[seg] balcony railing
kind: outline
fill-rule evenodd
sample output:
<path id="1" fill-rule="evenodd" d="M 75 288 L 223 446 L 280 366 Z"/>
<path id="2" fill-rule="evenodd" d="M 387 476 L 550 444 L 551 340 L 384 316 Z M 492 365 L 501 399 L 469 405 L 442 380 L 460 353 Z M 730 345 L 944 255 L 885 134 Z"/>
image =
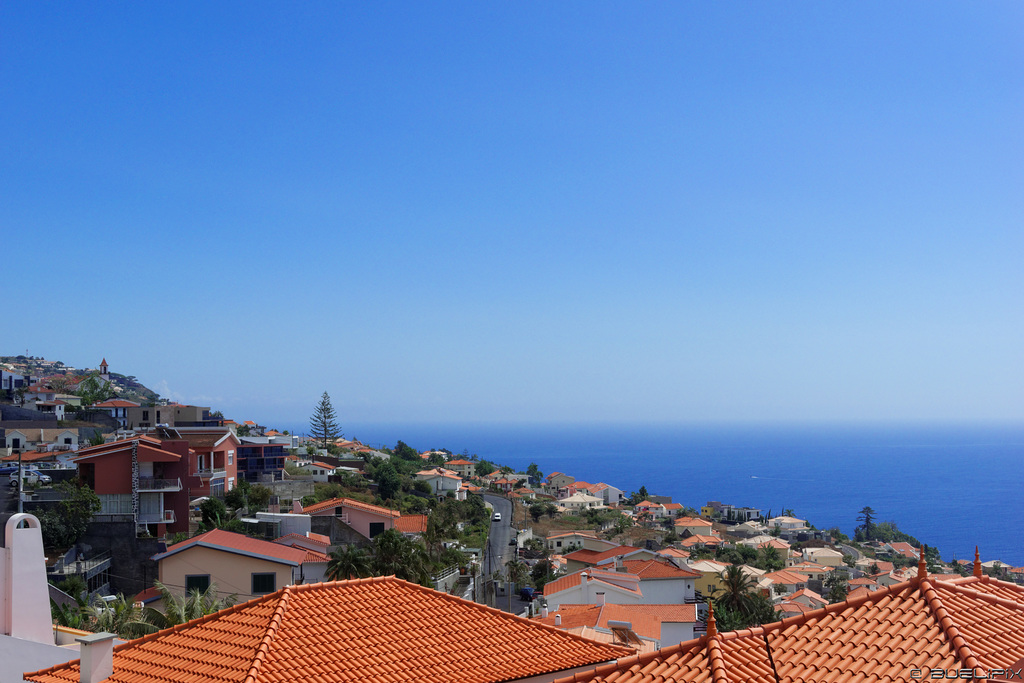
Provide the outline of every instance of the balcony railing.
<path id="1" fill-rule="evenodd" d="M 182 490 L 182 486 L 180 478 L 176 479 L 162 479 L 147 477 L 140 477 L 138 491 L 178 491 Z"/>
<path id="2" fill-rule="evenodd" d="M 173 510 L 163 510 L 162 512 L 148 513 L 140 513 L 138 519 L 138 524 L 149 524 L 170 523 L 174 523 L 176 520 L 175 514 Z"/>
<path id="3" fill-rule="evenodd" d="M 210 468 L 197 470 L 196 475 L 205 479 L 224 478 L 226 475 L 226 469 L 222 467 L 220 468 Z"/>

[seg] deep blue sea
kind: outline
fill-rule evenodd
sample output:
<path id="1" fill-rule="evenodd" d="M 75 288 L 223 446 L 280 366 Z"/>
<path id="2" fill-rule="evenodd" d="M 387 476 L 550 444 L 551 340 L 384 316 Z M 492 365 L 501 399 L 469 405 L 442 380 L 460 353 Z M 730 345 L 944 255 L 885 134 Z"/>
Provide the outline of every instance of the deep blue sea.
<path id="1" fill-rule="evenodd" d="M 372 445 L 393 445 L 400 439 L 419 450 L 443 447 L 523 470 L 533 461 L 546 474 L 558 470 L 590 483 L 604 481 L 629 493 L 644 485 L 651 494 L 671 496 L 673 501 L 697 508 L 711 500 L 781 512 L 786 507 L 819 528 L 837 527 L 851 535 L 859 509 L 871 505 L 881 521 L 895 521 L 900 529 L 939 549 L 943 559 L 972 559 L 977 544 L 984 560 L 998 559 L 1016 566 L 1024 565 L 1024 425 L 777 426 L 751 425 L 536 425 L 374 424 L 347 426 L 346 435 Z"/>

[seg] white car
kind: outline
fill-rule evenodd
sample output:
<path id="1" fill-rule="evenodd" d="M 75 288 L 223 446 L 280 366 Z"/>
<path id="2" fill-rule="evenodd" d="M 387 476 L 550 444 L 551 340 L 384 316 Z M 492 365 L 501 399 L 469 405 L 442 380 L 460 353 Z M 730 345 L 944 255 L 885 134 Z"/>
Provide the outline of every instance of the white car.
<path id="1" fill-rule="evenodd" d="M 500 522 L 502 518 L 501 513 L 499 512 L 495 512 L 492 519 L 495 522 Z"/>
<path id="2" fill-rule="evenodd" d="M 23 480 L 28 484 L 37 484 L 48 485 L 52 483 L 52 479 L 49 475 L 41 474 L 38 470 L 30 469 L 26 469 L 22 471 Z M 10 474 L 10 486 L 13 488 L 18 486 L 18 478 L 16 473 Z"/>

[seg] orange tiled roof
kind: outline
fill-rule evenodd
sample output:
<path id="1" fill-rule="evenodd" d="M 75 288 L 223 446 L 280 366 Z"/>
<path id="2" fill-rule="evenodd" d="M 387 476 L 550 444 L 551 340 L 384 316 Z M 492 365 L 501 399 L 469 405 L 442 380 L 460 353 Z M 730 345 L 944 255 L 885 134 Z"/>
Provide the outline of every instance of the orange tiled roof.
<path id="1" fill-rule="evenodd" d="M 401 515 L 395 522 L 395 528 L 404 533 L 424 533 L 427 528 L 428 515 L 412 514 L 410 515 Z"/>
<path id="2" fill-rule="evenodd" d="M 590 564 L 596 564 L 603 560 L 622 555 L 639 550 L 639 548 L 628 546 L 618 546 L 608 550 L 602 551 L 597 551 L 585 549 L 581 549 L 565 555 L 567 560 L 575 561 Z"/>
<path id="3" fill-rule="evenodd" d="M 911 670 L 1007 669 L 1024 658 L 1024 587 L 981 576 L 947 581 L 918 578 L 761 627 L 720 634 L 710 622 L 707 636 L 649 654 L 634 656 L 585 674 L 559 679 L 555 683 L 581 682 L 624 683 L 732 682 L 761 683 L 816 681 L 885 681 L 909 679 Z"/>
<path id="4" fill-rule="evenodd" d="M 808 581 L 808 577 L 802 573 L 785 570 L 776 571 L 763 575 L 774 583 L 788 585 L 803 584 Z"/>
<path id="5" fill-rule="evenodd" d="M 628 573 L 636 575 L 643 579 L 684 578 L 701 578 L 701 573 L 688 569 L 680 568 L 670 562 L 651 559 L 649 560 L 623 560 L 622 564 L 626 569 Z"/>
<path id="6" fill-rule="evenodd" d="M 248 683 L 316 681 L 376 681 L 434 683 L 487 683 L 524 678 L 611 661 L 632 653 L 630 649 L 596 643 L 557 629 L 391 577 L 289 586 L 272 594 L 114 648 L 114 671 L 107 683 L 244 681 Z M 26 680 L 38 683 L 77 683 L 80 668 L 77 661 L 26 675 Z"/>
<path id="7" fill-rule="evenodd" d="M 535 621 L 555 626 L 555 613 L 561 616 L 561 628 L 567 630 L 574 629 L 585 626 L 592 627 L 608 628 L 608 621 L 624 621 L 632 623 L 632 630 L 640 636 L 660 640 L 662 622 L 697 622 L 696 605 L 662 604 L 621 605 L 608 603 L 604 605 L 574 604 L 562 604 L 547 617 L 535 617 Z"/>
<path id="8" fill-rule="evenodd" d="M 681 545 L 685 547 L 691 547 L 698 544 L 711 545 L 717 545 L 722 543 L 722 539 L 715 536 L 713 536 L 694 534 L 680 542 Z"/>
<path id="9" fill-rule="evenodd" d="M 113 399 L 94 404 L 93 407 L 97 408 L 116 407 L 140 407 L 139 403 L 121 399 Z"/>
<path id="10" fill-rule="evenodd" d="M 344 498 L 336 498 L 314 504 L 303 508 L 303 514 L 312 514 L 342 506 L 368 512 L 382 516 L 396 518 L 400 517 L 400 513 L 396 511 L 352 499 Z"/>
<path id="11" fill-rule="evenodd" d="M 579 585 L 583 580 L 583 575 L 590 576 L 591 580 L 606 584 L 610 584 L 629 592 L 642 594 L 639 588 L 639 577 L 623 572 L 588 567 L 560 577 L 553 581 L 546 583 L 544 587 L 544 594 L 548 596 Z M 636 585 L 639 589 L 635 590 L 627 585 Z M 550 557 L 555 558 L 560 556 L 553 555 Z"/>
<path id="12" fill-rule="evenodd" d="M 330 541 L 329 537 L 324 535 L 311 533 L 306 535 L 295 533 L 290 533 L 274 539 L 274 543 L 291 546 L 297 541 L 308 541 L 326 547 L 330 546 Z"/>
<path id="13" fill-rule="evenodd" d="M 220 529 L 215 529 L 171 546 L 163 553 L 156 555 L 153 559 L 157 561 L 196 546 L 206 547 L 233 553 L 275 561 L 297 566 L 305 562 L 326 562 L 329 558 L 323 553 L 258 539 Z"/>

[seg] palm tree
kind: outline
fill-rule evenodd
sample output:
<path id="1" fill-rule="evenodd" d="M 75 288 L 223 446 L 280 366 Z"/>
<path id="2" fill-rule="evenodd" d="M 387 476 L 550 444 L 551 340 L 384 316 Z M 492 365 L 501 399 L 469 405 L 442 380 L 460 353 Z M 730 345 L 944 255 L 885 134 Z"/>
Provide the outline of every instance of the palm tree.
<path id="1" fill-rule="evenodd" d="M 740 565 L 731 565 L 721 573 L 722 586 L 713 588 L 712 596 L 720 606 L 724 606 L 731 611 L 749 615 L 754 606 L 752 597 L 756 584 L 751 576 L 743 572 Z"/>
<path id="2" fill-rule="evenodd" d="M 85 608 L 85 614 L 88 621 L 87 628 L 92 631 L 114 633 L 125 639 L 131 639 L 156 632 L 158 628 L 144 619 L 142 607 L 137 603 L 128 600 L 123 594 L 118 594 L 114 600 L 108 602 L 98 598 L 91 604 Z"/>
<path id="3" fill-rule="evenodd" d="M 375 537 L 372 550 L 373 555 L 372 564 L 373 574 L 380 576 L 393 575 L 401 579 L 425 585 L 429 583 L 428 559 L 423 547 L 405 537 L 395 529 L 389 529 Z"/>
<path id="4" fill-rule="evenodd" d="M 370 559 L 363 550 L 353 544 L 337 549 L 330 553 L 330 559 L 327 566 L 326 575 L 330 580 L 337 580 L 367 577 L 371 575 Z"/>
<path id="5" fill-rule="evenodd" d="M 194 588 L 185 595 L 175 595 L 164 585 L 158 581 L 154 585 L 161 593 L 161 597 L 164 607 L 163 612 L 152 608 L 144 608 L 142 618 L 148 623 L 159 629 L 169 628 L 219 611 L 233 605 L 237 600 L 237 595 L 233 594 L 223 599 L 219 596 L 216 584 L 212 583 L 203 591 Z"/>
<path id="6" fill-rule="evenodd" d="M 512 559 L 505 565 L 507 579 L 512 583 L 518 585 L 522 584 L 528 573 L 528 567 L 523 561 L 516 559 Z"/>

